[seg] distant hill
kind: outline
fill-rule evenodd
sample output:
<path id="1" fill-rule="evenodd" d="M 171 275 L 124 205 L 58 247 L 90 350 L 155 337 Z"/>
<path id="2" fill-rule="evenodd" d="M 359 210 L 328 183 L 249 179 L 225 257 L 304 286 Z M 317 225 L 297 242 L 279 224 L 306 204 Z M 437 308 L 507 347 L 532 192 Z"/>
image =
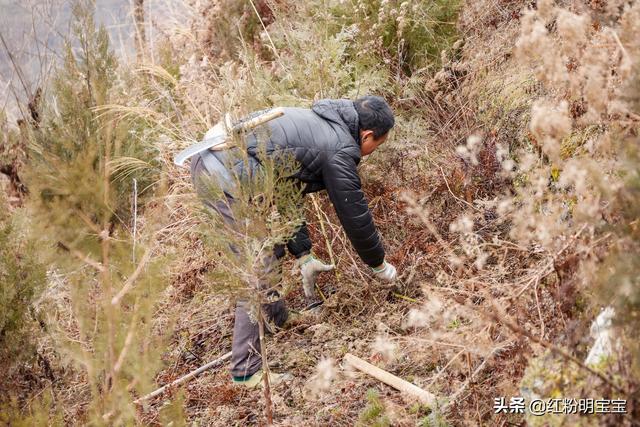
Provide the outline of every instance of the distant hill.
<path id="1" fill-rule="evenodd" d="M 46 57 L 45 63 L 49 60 L 60 56 L 64 38 L 71 32 L 70 23 L 73 1 L 69 0 L 51 0 L 46 2 L 30 0 L 0 0 L 0 32 L 20 69 L 23 75 L 24 83 L 32 93 L 40 83 L 41 77 L 47 68 L 42 59 Z M 132 58 L 134 54 L 133 31 L 134 31 L 130 0 L 96 0 L 96 21 L 107 28 L 114 48 L 118 54 Z M 10 88 L 11 83 L 16 89 L 15 95 L 21 98 L 25 97 L 24 90 L 5 47 L 0 43 L 0 100 L 11 112 L 14 96 Z M 166 10 L 179 4 L 177 0 L 146 0 L 145 5 L 147 15 L 151 14 L 154 23 L 162 23 L 166 18 Z"/>

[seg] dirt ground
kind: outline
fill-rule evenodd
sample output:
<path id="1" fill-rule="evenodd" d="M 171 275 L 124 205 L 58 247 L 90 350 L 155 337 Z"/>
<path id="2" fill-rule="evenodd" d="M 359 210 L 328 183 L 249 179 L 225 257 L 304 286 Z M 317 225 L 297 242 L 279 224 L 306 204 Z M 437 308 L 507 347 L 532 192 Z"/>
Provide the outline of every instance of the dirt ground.
<path id="1" fill-rule="evenodd" d="M 407 188 L 394 188 L 392 193 L 376 185 L 376 193 L 369 198 L 380 197 L 373 213 L 387 242 L 388 258 L 399 266 L 400 282 L 391 286 L 380 283 L 371 278 L 350 249 L 327 200 L 320 198 L 330 242 L 334 240 L 333 251 L 338 263 L 337 272 L 322 275 L 320 286 L 327 299 L 317 314 L 306 316 L 301 324 L 268 337 L 269 366 L 275 372 L 288 372 L 294 375 L 293 380 L 272 390 L 276 424 L 285 426 L 314 425 L 352 426 L 360 420 L 365 424 L 372 424 L 377 418 L 366 419 L 372 405 L 367 398 L 368 389 L 375 390 L 391 425 L 437 424 L 439 408 L 433 411 L 403 396 L 397 391 L 347 366 L 341 359 L 348 352 L 371 362 L 435 394 L 444 404 L 456 391 L 459 404 L 447 408 L 449 419 L 471 418 L 480 424 L 506 421 L 519 422 L 517 417 L 495 417 L 491 412 L 494 397 L 517 394 L 519 380 L 524 372 L 529 345 L 516 338 L 500 336 L 499 330 L 487 332 L 499 348 L 483 365 L 487 350 L 471 338 L 463 326 L 444 325 L 443 342 L 434 341 L 434 331 L 422 328 L 405 327 L 410 311 L 421 307 L 429 298 L 431 285 L 447 261 L 437 243 L 407 214 L 400 196 Z M 176 277 L 167 306 L 180 314 L 170 351 L 165 357 L 167 367 L 157 378 L 158 384 L 165 384 L 230 351 L 234 304 L 225 297 L 206 298 L 207 271 L 216 265 L 196 256 L 184 264 L 191 267 Z M 188 418 L 201 425 L 261 425 L 264 421 L 264 398 L 261 390 L 247 390 L 231 383 L 227 364 L 203 374 L 184 387 L 184 399 Z M 307 304 L 291 258 L 284 263 L 286 299 L 289 309 L 301 312 Z M 322 359 L 333 359 L 338 372 L 329 390 L 314 393 L 310 384 Z M 315 212 L 310 208 L 307 216 L 316 255 L 328 261 L 329 257 Z M 157 424 L 163 403 L 177 391 L 170 391 L 143 409 L 146 423 Z M 375 347 L 375 341 L 380 335 L 396 343 L 395 360 L 385 361 Z M 544 311 L 548 331 L 554 328 L 554 306 L 551 293 L 541 294 L 540 299 L 551 309 Z M 520 252 L 509 253 L 510 270 L 522 273 Z M 465 290 L 448 287 L 437 292 L 449 290 L 452 298 L 465 299 Z M 534 305 L 529 305 L 530 313 L 514 310 L 537 321 L 539 314 Z M 481 369 L 470 382 L 466 382 L 475 369 Z M 200 250 L 198 241 L 193 241 L 195 255 Z M 482 328 L 486 333 L 492 326 L 484 321 Z M 456 344 L 447 333 L 459 338 Z M 469 279 L 461 276 L 461 286 Z"/>

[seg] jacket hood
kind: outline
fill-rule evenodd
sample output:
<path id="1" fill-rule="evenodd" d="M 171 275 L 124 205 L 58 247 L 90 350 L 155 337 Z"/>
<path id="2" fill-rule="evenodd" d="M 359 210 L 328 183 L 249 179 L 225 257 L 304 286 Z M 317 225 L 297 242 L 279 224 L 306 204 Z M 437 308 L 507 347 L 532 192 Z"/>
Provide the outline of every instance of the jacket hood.
<path id="1" fill-rule="evenodd" d="M 311 110 L 326 120 L 336 123 L 336 124 L 346 126 L 352 136 L 358 145 L 360 145 L 359 124 L 359 117 L 352 101 L 347 99 L 340 99 L 336 100 L 332 99 L 326 99 L 317 101 L 313 104 Z"/>

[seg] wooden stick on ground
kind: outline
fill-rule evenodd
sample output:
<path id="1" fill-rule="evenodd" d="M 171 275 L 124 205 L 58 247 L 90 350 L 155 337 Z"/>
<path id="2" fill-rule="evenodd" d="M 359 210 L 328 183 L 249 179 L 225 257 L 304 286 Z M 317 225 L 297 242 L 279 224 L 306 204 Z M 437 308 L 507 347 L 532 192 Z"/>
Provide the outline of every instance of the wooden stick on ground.
<path id="1" fill-rule="evenodd" d="M 359 370 L 398 390 L 406 394 L 416 398 L 421 402 L 425 404 L 432 405 L 436 403 L 436 397 L 427 391 L 420 388 L 415 385 L 404 380 L 359 358 L 347 352 L 344 357 L 346 361 Z"/>
<path id="2" fill-rule="evenodd" d="M 219 358 L 212 361 L 204 365 L 182 377 L 181 377 L 166 385 L 161 387 L 154 391 L 134 401 L 137 404 L 152 398 L 161 394 L 167 389 L 181 384 L 187 382 L 205 371 L 220 364 L 225 361 L 231 358 L 232 352 L 229 352 Z"/>

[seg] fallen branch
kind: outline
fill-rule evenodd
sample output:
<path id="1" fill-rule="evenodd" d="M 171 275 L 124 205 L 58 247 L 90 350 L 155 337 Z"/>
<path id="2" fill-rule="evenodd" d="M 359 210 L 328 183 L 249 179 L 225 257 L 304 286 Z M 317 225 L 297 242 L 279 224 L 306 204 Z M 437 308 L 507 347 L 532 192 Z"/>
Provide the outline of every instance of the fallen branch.
<path id="1" fill-rule="evenodd" d="M 421 402 L 425 404 L 432 405 L 436 403 L 436 399 L 434 395 L 425 390 L 394 375 L 363 360 L 349 353 L 346 353 L 343 359 L 357 369 L 400 391 L 417 398 Z"/>
<path id="2" fill-rule="evenodd" d="M 182 377 L 181 377 L 166 385 L 161 387 L 154 391 L 134 401 L 137 404 L 152 398 L 161 394 L 169 388 L 182 384 L 189 381 L 200 374 L 209 369 L 214 367 L 231 358 L 232 352 L 229 352 L 219 358 L 212 361 L 206 364 Z"/>

